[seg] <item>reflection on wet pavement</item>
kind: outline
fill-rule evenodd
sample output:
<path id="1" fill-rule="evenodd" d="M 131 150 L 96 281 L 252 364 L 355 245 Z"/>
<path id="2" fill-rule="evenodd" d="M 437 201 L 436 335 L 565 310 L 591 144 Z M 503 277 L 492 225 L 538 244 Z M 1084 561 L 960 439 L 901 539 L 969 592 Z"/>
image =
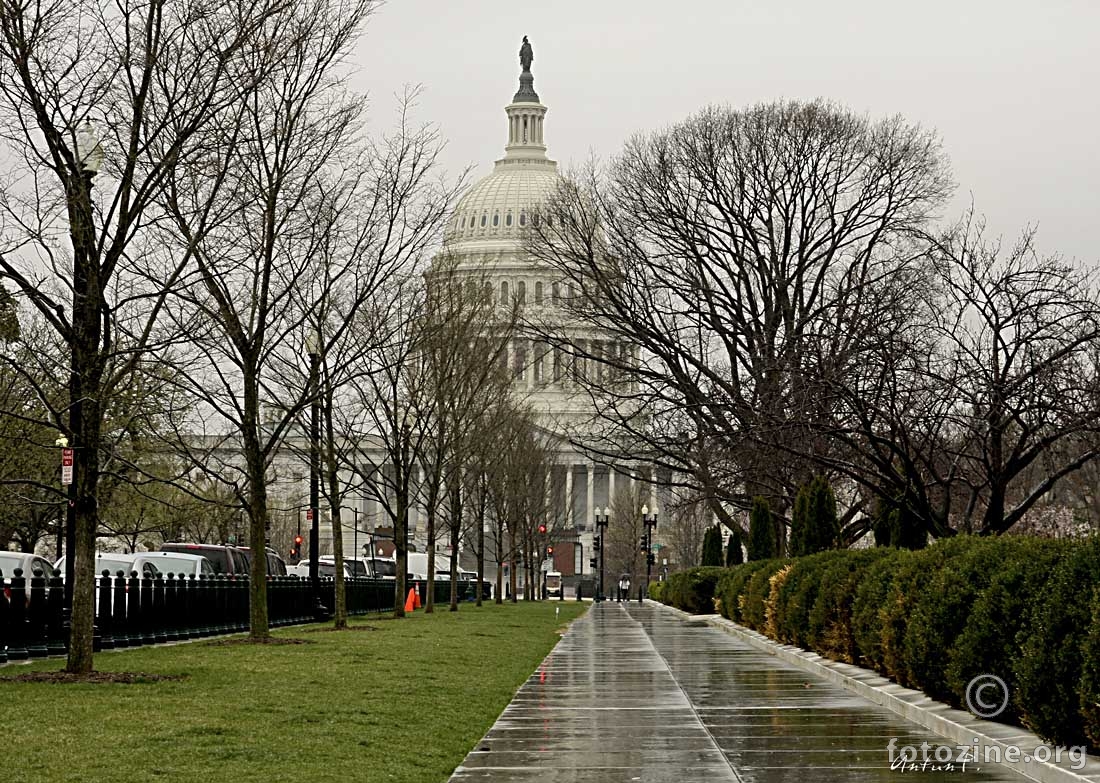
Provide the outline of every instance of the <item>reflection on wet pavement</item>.
<path id="1" fill-rule="evenodd" d="M 898 747 L 942 744 L 936 736 L 843 689 L 756 650 L 722 632 L 645 604 L 599 603 L 575 623 L 520 690 L 493 727 L 452 776 L 452 781 L 547 781 L 651 782 L 740 781 L 751 783 L 899 781 L 909 777 L 922 781 L 1024 781 L 1021 777 L 997 767 L 956 764 L 954 769 L 892 770 L 886 744 L 896 736 Z"/>

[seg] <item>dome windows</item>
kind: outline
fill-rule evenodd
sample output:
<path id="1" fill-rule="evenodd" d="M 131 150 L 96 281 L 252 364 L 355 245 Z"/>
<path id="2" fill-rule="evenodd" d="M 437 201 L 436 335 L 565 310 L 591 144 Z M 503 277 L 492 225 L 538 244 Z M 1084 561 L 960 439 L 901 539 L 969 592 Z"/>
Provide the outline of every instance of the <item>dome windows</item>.
<path id="1" fill-rule="evenodd" d="M 534 301 L 536 305 L 542 305 L 544 296 L 543 295 L 543 283 L 540 281 L 536 281 L 534 289 Z"/>
<path id="2" fill-rule="evenodd" d="M 505 225 L 509 228 L 512 224 L 512 216 L 511 212 L 510 212 L 506 214 L 505 219 Z"/>
<path id="3" fill-rule="evenodd" d="M 499 218 L 500 220 L 499 214 L 493 214 L 492 224 L 494 228 L 498 226 L 499 224 Z"/>
<path id="4" fill-rule="evenodd" d="M 519 224 L 521 227 L 526 225 L 526 216 L 525 212 L 521 212 L 519 216 Z"/>

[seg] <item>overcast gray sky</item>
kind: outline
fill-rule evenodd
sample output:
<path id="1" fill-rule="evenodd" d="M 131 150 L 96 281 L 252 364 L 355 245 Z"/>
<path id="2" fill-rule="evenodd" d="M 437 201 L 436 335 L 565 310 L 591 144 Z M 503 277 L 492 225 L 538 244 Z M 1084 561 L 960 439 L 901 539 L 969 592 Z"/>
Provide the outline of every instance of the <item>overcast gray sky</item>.
<path id="1" fill-rule="evenodd" d="M 1011 240 L 1027 222 L 1039 224 L 1039 247 L 1092 264 L 1100 262 L 1097 222 L 1100 215 L 1100 2 L 1093 0 L 931 0 L 903 3 L 886 0 L 585 0 L 390 0 L 372 19 L 354 57 L 356 87 L 372 97 L 372 130 L 383 131 L 394 122 L 394 94 L 410 83 L 424 86 L 416 117 L 438 123 L 448 143 L 444 162 L 452 172 L 474 164 L 474 178 L 487 174 L 506 141 L 504 108 L 517 88 L 519 46 L 525 33 L 534 45 L 535 88 L 548 108 L 546 136 L 551 155 L 567 168 L 591 156 L 611 157 L 631 133 L 674 124 L 708 103 L 744 105 L 781 98 L 831 98 L 872 117 L 896 114 L 940 132 L 960 189 L 948 217 L 958 216 L 972 198 L 995 232 Z"/>

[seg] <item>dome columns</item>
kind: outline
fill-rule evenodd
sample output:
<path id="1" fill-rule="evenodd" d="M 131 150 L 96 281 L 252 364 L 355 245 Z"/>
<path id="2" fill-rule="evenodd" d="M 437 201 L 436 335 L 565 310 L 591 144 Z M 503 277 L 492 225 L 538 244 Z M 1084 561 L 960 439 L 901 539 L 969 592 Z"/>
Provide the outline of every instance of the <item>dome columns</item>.
<path id="1" fill-rule="evenodd" d="M 508 119 L 509 132 L 506 147 L 506 159 L 546 159 L 546 146 L 544 136 L 544 120 L 547 108 L 540 103 L 525 103 L 512 103 L 505 108 Z"/>

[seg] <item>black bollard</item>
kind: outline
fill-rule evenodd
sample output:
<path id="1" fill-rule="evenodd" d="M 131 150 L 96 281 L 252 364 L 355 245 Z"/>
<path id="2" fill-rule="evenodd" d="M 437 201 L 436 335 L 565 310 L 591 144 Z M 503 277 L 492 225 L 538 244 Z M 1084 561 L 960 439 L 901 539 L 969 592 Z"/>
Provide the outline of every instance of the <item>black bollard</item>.
<path id="1" fill-rule="evenodd" d="M 126 578 L 127 584 L 126 594 L 127 600 L 126 608 L 129 642 L 131 647 L 141 646 L 145 644 L 144 635 L 144 615 L 148 608 L 143 602 L 141 592 L 141 582 L 136 571 L 132 570 Z"/>
<path id="2" fill-rule="evenodd" d="M 185 576 L 181 575 L 177 588 L 178 596 L 178 609 L 180 613 L 181 622 L 179 635 L 181 639 L 191 639 L 197 637 L 194 614 L 194 594 L 196 579 L 194 573 Z"/>
<path id="3" fill-rule="evenodd" d="M 165 575 L 164 586 L 164 607 L 166 618 L 164 626 L 165 637 L 168 642 L 180 641 L 179 631 L 181 623 L 181 619 L 178 604 L 178 595 L 177 590 L 178 584 L 173 572 L 169 572 Z"/>
<path id="4" fill-rule="evenodd" d="M 48 581 L 47 593 L 48 629 L 48 637 L 47 646 L 49 656 L 66 655 L 68 640 L 65 635 L 64 622 L 64 588 L 63 581 L 60 575 L 55 573 Z"/>
<path id="5" fill-rule="evenodd" d="M 8 636 L 9 604 L 5 590 L 2 588 L 4 583 L 2 570 L 0 570 L 0 664 L 6 663 L 8 659 L 7 654 Z"/>
<path id="6" fill-rule="evenodd" d="M 199 637 L 207 637 L 214 634 L 211 604 L 213 585 L 213 575 L 202 574 L 195 583 L 196 591 L 192 598 L 195 615 L 195 623 Z"/>
<path id="7" fill-rule="evenodd" d="M 132 640 L 133 628 L 128 605 L 127 580 L 124 571 L 120 569 L 110 579 L 112 598 L 112 634 L 116 649 L 136 646 L 137 643 Z"/>
<path id="8" fill-rule="evenodd" d="M 576 600 L 579 602 L 583 600 L 583 586 L 582 582 L 578 581 L 576 585 Z"/>
<path id="9" fill-rule="evenodd" d="M 99 579 L 97 587 L 96 626 L 99 630 L 100 642 L 100 648 L 104 650 L 114 649 L 117 645 L 114 637 L 112 581 L 109 570 L 104 569 Z"/>
<path id="10" fill-rule="evenodd" d="M 150 632 L 153 638 L 153 643 L 162 644 L 168 641 L 165 629 L 167 618 L 165 602 L 165 589 L 163 573 L 157 572 L 151 581 L 152 599 L 151 625 Z"/>
<path id="11" fill-rule="evenodd" d="M 22 569 L 16 568 L 10 583 L 10 587 L 8 657 L 9 661 L 24 660 L 30 657 L 26 645 L 26 613 L 27 609 L 26 584 Z"/>
<path id="12" fill-rule="evenodd" d="M 41 568 L 34 570 L 33 575 L 30 580 L 30 595 L 27 613 L 27 650 L 30 658 L 43 658 L 47 656 L 47 644 L 46 581 Z"/>

